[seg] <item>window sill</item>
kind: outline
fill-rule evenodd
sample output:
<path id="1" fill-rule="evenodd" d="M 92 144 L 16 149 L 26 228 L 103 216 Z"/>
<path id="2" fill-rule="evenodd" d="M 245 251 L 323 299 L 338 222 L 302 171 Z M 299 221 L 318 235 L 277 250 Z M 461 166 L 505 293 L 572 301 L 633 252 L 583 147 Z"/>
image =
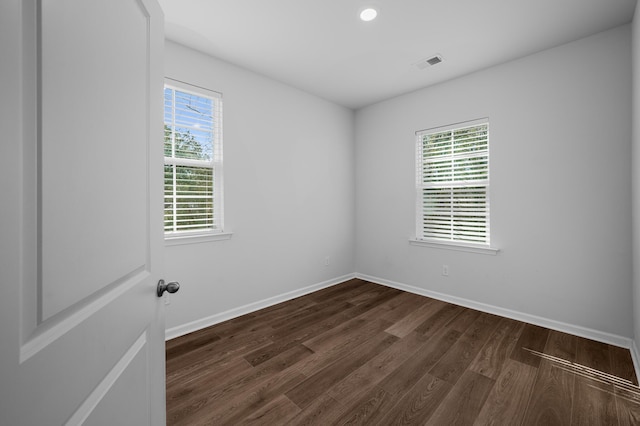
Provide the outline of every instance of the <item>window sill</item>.
<path id="1" fill-rule="evenodd" d="M 199 234 L 185 235 L 165 237 L 165 246 L 170 246 L 201 243 L 207 242 L 227 240 L 231 239 L 233 232 L 223 232 L 221 233 L 215 233 Z"/>
<path id="2" fill-rule="evenodd" d="M 427 240 L 421 240 L 413 238 L 409 240 L 410 245 L 443 249 L 467 252 L 489 255 L 497 255 L 499 249 L 491 247 L 479 245 L 462 243 Z"/>

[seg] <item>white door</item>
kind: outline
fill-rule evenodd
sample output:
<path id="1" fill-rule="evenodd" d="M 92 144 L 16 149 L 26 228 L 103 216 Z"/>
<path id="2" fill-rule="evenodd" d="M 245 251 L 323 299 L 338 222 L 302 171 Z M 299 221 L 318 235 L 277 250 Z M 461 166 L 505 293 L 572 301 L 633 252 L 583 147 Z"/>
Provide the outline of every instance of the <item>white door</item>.
<path id="1" fill-rule="evenodd" d="M 160 425 L 165 423 L 164 368 L 164 305 L 154 292 L 162 273 L 162 159 L 163 16 L 156 0 L 1 0 L 0 9 L 0 424 L 36 426 L 70 424 L 105 425 Z"/>

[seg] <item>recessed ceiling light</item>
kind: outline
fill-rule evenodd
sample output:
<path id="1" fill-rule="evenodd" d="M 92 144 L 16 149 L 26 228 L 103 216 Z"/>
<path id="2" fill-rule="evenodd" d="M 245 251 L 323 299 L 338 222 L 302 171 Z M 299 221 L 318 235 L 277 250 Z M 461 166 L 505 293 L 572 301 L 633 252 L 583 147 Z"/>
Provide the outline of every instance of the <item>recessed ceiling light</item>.
<path id="1" fill-rule="evenodd" d="M 360 18 L 361 20 L 366 22 L 374 20 L 377 16 L 378 13 L 376 9 L 370 8 L 365 8 L 367 9 L 362 10 L 360 14 Z"/>

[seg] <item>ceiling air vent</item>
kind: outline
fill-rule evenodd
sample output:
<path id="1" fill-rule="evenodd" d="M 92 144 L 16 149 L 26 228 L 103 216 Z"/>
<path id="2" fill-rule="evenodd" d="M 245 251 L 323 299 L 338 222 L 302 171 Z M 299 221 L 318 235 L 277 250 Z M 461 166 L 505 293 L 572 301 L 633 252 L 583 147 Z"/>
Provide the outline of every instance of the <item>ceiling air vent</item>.
<path id="1" fill-rule="evenodd" d="M 428 67 L 436 65 L 442 62 L 443 60 L 442 56 L 440 55 L 434 55 L 434 56 L 418 61 L 415 65 L 420 69 L 424 69 Z"/>

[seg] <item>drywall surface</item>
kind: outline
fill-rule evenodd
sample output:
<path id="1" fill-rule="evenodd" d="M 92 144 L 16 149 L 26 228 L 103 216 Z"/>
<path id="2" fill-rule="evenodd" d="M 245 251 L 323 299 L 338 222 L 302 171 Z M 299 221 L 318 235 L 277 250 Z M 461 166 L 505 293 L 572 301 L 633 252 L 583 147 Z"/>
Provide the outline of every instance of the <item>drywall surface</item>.
<path id="1" fill-rule="evenodd" d="M 632 337 L 631 180 L 631 27 L 627 25 L 361 109 L 356 114 L 356 269 L 358 273 L 614 335 Z M 415 236 L 415 131 L 483 117 L 490 118 L 490 171 L 491 245 L 501 249 L 496 256 L 413 246 L 408 239 Z M 449 276 L 442 276 L 443 265 L 448 265 Z"/>
<path id="2" fill-rule="evenodd" d="M 638 262 L 640 255 L 640 120 L 639 116 L 640 112 L 640 8 L 636 7 L 635 13 L 632 25 L 632 68 L 633 74 L 632 93 L 633 97 L 632 118 L 632 189 L 633 245 L 632 254 L 633 258 L 632 262 L 633 266 L 633 298 L 634 338 L 636 346 L 636 351 L 640 341 L 640 262 Z"/>
<path id="3" fill-rule="evenodd" d="M 171 42 L 166 43 L 165 76 L 223 93 L 224 107 L 224 199 L 225 231 L 234 232 L 230 240 L 165 247 L 166 279 L 180 281 L 180 292 L 170 296 L 170 304 L 167 308 L 167 329 L 348 274 L 354 272 L 354 115 L 352 111 L 266 78 Z"/>

